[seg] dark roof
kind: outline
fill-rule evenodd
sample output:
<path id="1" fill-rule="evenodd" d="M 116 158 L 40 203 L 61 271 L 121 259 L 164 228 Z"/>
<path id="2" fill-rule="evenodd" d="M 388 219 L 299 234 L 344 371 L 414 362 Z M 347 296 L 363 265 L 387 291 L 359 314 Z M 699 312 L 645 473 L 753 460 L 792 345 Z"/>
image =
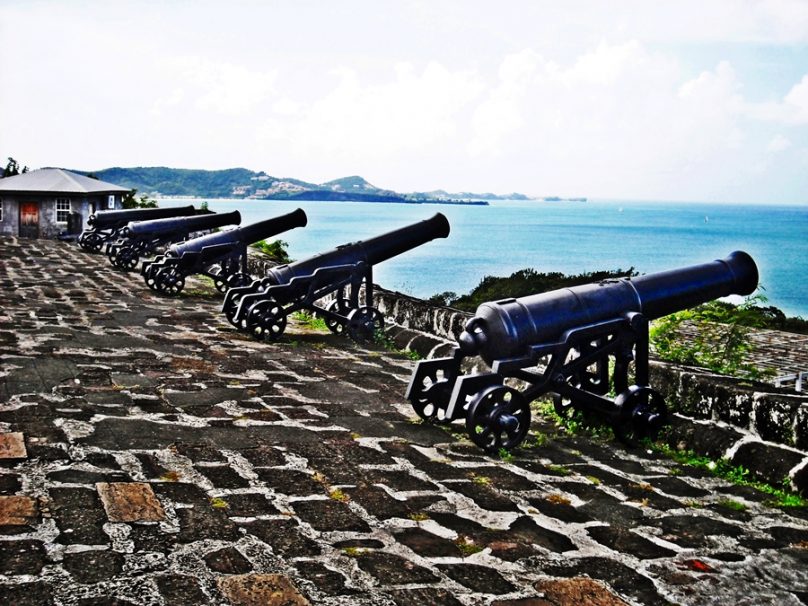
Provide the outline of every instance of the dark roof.
<path id="1" fill-rule="evenodd" d="M 113 193 L 130 191 L 129 189 L 110 183 L 91 178 L 59 168 L 44 168 L 25 173 L 0 179 L 0 192 L 25 192 L 79 194 Z"/>

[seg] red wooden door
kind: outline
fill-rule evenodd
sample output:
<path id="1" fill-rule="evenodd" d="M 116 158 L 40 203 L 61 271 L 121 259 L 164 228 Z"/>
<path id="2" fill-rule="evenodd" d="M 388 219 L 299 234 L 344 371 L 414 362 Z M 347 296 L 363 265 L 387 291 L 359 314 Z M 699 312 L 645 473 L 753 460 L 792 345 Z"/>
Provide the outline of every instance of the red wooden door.
<path id="1" fill-rule="evenodd" d="M 20 215 L 19 224 L 19 236 L 27 238 L 39 238 L 39 204 L 36 202 L 21 202 L 19 208 Z"/>

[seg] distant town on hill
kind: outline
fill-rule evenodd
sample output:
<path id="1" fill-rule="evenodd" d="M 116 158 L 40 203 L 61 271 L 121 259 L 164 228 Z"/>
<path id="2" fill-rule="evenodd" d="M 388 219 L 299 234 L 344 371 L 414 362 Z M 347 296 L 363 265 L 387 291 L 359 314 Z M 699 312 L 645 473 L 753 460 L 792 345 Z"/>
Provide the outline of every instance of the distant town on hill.
<path id="1" fill-rule="evenodd" d="M 534 198 L 518 193 L 501 194 L 464 192 L 452 193 L 441 190 L 422 192 L 401 193 L 376 187 L 359 176 L 350 176 L 319 184 L 315 184 L 292 178 L 276 178 L 262 171 L 256 172 L 243 168 L 216 170 L 179 169 L 163 167 L 134 167 L 128 168 L 115 167 L 94 171 L 75 171 L 129 188 L 137 189 L 140 193 L 156 197 L 237 198 L 267 200 L 343 200 L 377 202 L 427 202 L 432 201 L 483 202 L 508 199 L 529 200 Z"/>

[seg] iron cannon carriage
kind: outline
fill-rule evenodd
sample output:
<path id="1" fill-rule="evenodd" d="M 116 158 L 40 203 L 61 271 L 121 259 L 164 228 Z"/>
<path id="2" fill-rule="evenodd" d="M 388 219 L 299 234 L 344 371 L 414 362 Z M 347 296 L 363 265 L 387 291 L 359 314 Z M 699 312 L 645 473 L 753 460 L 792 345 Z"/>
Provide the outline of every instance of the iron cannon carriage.
<path id="1" fill-rule="evenodd" d="M 615 279 L 518 298 L 483 303 L 464 327 L 452 356 L 418 362 L 405 394 L 418 415 L 429 422 L 449 423 L 463 418 L 471 441 L 489 453 L 516 448 L 524 439 L 531 423 L 530 402 L 549 393 L 557 414 L 564 416 L 580 411 L 612 426 L 617 438 L 629 443 L 654 435 L 666 423 L 667 409 L 663 396 L 649 386 L 649 321 L 723 296 L 751 294 L 757 288 L 758 272 L 752 257 L 738 250 L 722 260 L 633 278 Z M 490 367 L 491 371 L 463 375 L 461 362 L 477 355 Z M 526 386 L 522 391 L 513 386 L 514 379 Z"/>
<path id="2" fill-rule="evenodd" d="M 200 214 L 188 217 L 178 217 L 131 222 L 120 230 L 120 237 L 116 242 L 107 242 L 106 253 L 111 263 L 120 269 L 135 270 L 141 257 L 152 253 L 161 247 L 186 240 L 192 235 L 230 225 L 237 225 L 242 221 L 239 211 L 221 214 L 215 213 Z"/>
<path id="3" fill-rule="evenodd" d="M 228 289 L 222 310 L 230 322 L 239 329 L 251 333 L 257 338 L 278 339 L 284 332 L 289 314 L 302 309 L 309 310 L 323 318 L 329 330 L 336 334 L 346 333 L 356 341 L 367 340 L 383 327 L 384 317 L 373 303 L 373 266 L 437 238 L 447 238 L 451 229 L 444 214 L 438 213 L 433 217 L 363 241 L 346 244 L 304 260 L 268 269 L 267 276 L 247 286 Z M 335 295 L 324 308 L 318 301 L 328 295 Z M 360 290 L 364 290 L 364 300 L 360 302 Z"/>
<path id="4" fill-rule="evenodd" d="M 147 285 L 154 290 L 169 295 L 177 295 L 184 287 L 186 276 L 200 274 L 212 278 L 217 289 L 224 293 L 228 287 L 243 286 L 252 281 L 247 269 L 247 247 L 251 244 L 297 227 L 304 227 L 307 223 L 307 216 L 301 208 L 292 212 L 242 227 L 210 234 L 172 245 L 164 254 L 142 264 L 141 272 Z"/>
<path id="5" fill-rule="evenodd" d="M 80 247 L 90 252 L 100 252 L 104 243 L 118 237 L 120 230 L 132 221 L 140 221 L 194 215 L 197 209 L 190 205 L 183 207 L 155 208 L 144 208 L 106 211 L 99 211 L 88 218 L 89 229 L 82 232 L 76 241 Z"/>

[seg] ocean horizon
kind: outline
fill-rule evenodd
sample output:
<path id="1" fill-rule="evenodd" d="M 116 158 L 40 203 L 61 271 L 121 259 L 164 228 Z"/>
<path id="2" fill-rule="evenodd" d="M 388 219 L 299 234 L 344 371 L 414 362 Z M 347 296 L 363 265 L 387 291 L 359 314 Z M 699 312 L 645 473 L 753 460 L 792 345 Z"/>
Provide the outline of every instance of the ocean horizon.
<path id="1" fill-rule="evenodd" d="M 531 268 L 544 272 L 577 273 L 632 268 L 641 273 L 650 273 L 724 258 L 734 250 L 744 250 L 754 258 L 760 271 L 761 294 L 788 315 L 808 318 L 808 298 L 803 280 L 808 273 L 808 206 L 648 201 L 590 200 L 586 202 L 498 200 L 483 206 L 448 204 L 415 204 L 198 198 L 161 198 L 158 204 L 165 206 L 207 203 L 210 210 L 218 212 L 241 211 L 242 226 L 303 207 L 308 216 L 308 226 L 275 236 L 288 243 L 289 256 L 299 260 L 345 243 L 364 239 L 440 213 L 446 215 L 452 227 L 447 239 L 435 240 L 374 267 L 374 281 L 385 288 L 424 298 L 447 291 L 463 294 L 476 287 L 485 275 L 506 276 L 520 269 Z"/>

